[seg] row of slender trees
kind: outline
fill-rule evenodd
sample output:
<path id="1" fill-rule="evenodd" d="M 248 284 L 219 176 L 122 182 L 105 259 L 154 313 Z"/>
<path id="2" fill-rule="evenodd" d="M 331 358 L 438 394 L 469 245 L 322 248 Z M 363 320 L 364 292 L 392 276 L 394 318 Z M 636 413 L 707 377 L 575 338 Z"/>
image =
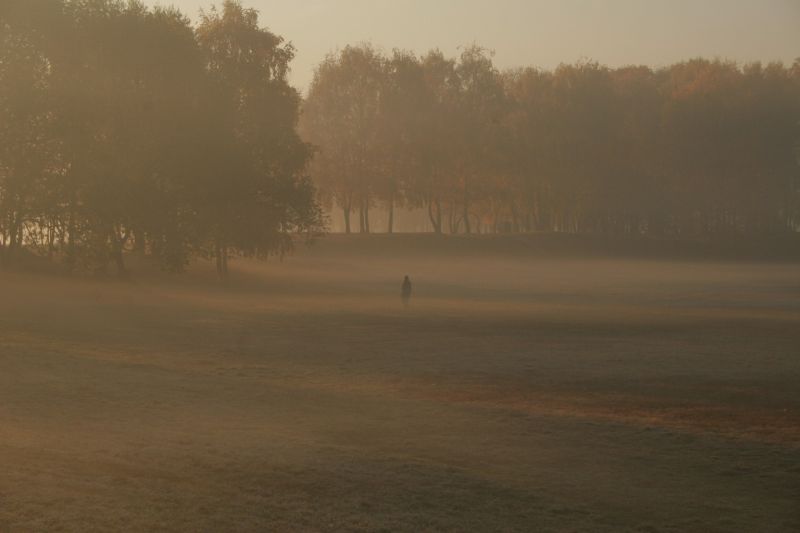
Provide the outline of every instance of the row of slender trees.
<path id="1" fill-rule="evenodd" d="M 392 232 L 396 206 L 425 210 L 435 232 L 549 231 L 686 236 L 785 232 L 800 230 L 800 173 L 798 144 L 800 125 L 800 59 L 791 66 L 735 63 L 697 59 L 655 70 L 640 66 L 613 69 L 591 62 L 563 65 L 553 71 L 525 68 L 501 72 L 494 66 L 491 52 L 476 46 L 465 48 L 459 58 L 448 58 L 436 50 L 422 56 L 398 50 L 388 56 L 368 44 L 347 47 L 319 64 L 305 104 L 300 126 L 306 139 L 318 148 L 313 173 L 326 206 L 341 209 L 347 231 L 370 232 L 370 209 L 388 210 L 388 232 Z"/>
<path id="2" fill-rule="evenodd" d="M 306 167 L 314 151 L 296 133 L 302 96 L 287 83 L 287 71 L 294 54 L 292 46 L 258 25 L 258 13 L 230 0 L 204 14 L 196 27 L 175 8 L 148 8 L 137 0 L 3 0 L 0 4 L 0 252 L 7 263 L 25 246 L 62 261 L 69 267 L 102 271 L 113 264 L 123 276 L 126 271 L 123 250 L 133 250 L 156 257 L 166 269 L 180 270 L 193 255 L 215 258 L 219 275 L 226 276 L 229 254 L 262 255 L 284 252 L 291 244 L 291 232 L 317 230 L 324 223 Z"/>

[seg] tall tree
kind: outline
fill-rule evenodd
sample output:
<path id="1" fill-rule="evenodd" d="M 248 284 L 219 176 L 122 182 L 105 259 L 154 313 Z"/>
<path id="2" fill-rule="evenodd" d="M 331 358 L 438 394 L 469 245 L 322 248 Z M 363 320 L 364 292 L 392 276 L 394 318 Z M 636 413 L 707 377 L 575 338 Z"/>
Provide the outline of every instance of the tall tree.
<path id="1" fill-rule="evenodd" d="M 217 118 L 213 134 L 217 140 L 216 147 L 204 155 L 210 159 L 206 185 L 197 205 L 211 240 L 219 274 L 226 277 L 228 255 L 232 249 L 247 255 L 262 255 L 285 252 L 291 245 L 290 231 L 317 228 L 322 222 L 313 195 L 313 188 L 305 172 L 312 151 L 298 136 L 296 129 L 299 113 L 300 95 L 287 81 L 288 66 L 294 55 L 294 48 L 280 37 L 258 26 L 258 11 L 243 8 L 239 1 L 225 0 L 220 10 L 214 9 L 202 15 L 197 34 L 211 80 L 209 105 L 217 107 L 209 113 Z"/>
<path id="2" fill-rule="evenodd" d="M 384 162 L 385 145 L 381 144 L 381 120 L 386 81 L 385 70 L 385 59 L 369 44 L 349 46 L 338 53 L 330 55 L 318 66 L 305 103 L 303 117 L 303 129 L 307 139 L 317 147 L 316 170 L 321 190 L 342 209 L 347 233 L 351 231 L 351 211 L 358 209 L 360 232 L 369 232 L 369 210 L 376 196 L 376 177 L 386 172 Z"/>
<path id="3" fill-rule="evenodd" d="M 470 218 L 475 215 L 471 212 L 472 203 L 482 196 L 482 188 L 496 178 L 497 169 L 498 143 L 501 123 L 505 110 L 505 95 L 501 76 L 493 64 L 491 52 L 474 44 L 463 51 L 455 68 L 455 74 L 458 86 L 455 96 L 455 120 L 454 131 L 458 133 L 455 139 L 457 144 L 452 163 L 459 180 L 460 200 L 463 211 L 462 219 L 466 234 L 471 233 L 473 224 Z"/>

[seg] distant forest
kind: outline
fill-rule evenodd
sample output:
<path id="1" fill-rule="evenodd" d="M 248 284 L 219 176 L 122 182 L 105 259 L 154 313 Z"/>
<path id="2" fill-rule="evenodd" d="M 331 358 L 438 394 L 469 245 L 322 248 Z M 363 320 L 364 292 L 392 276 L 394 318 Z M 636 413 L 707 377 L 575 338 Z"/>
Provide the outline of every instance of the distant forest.
<path id="1" fill-rule="evenodd" d="M 314 235 L 326 229 L 326 210 L 341 212 L 348 232 L 393 231 L 395 208 L 424 211 L 436 233 L 553 232 L 667 236 L 677 238 L 778 234 L 800 231 L 800 59 L 790 67 L 695 59 L 659 69 L 637 66 L 612 69 L 587 60 L 547 71 L 531 67 L 505 71 L 495 68 L 490 51 L 473 44 L 452 59 L 435 50 L 421 56 L 397 49 L 388 55 L 365 43 L 330 54 L 318 67 L 306 98 L 286 81 L 295 48 L 260 25 L 257 12 L 230 0 L 203 14 L 196 25 L 175 9 L 111 0 L 1 0 L 0 5 L 0 253 L 6 264 L 24 247 L 73 268 L 103 271 L 111 264 L 124 276 L 126 251 L 152 256 L 165 268 L 179 271 L 196 255 L 215 260 L 219 275 L 225 277 L 230 255 L 265 256 L 289 251 L 295 234 Z M 386 227 L 370 226 L 371 209 L 389 213 Z"/>
<path id="2" fill-rule="evenodd" d="M 391 232 L 394 206 L 426 209 L 434 232 L 520 232 L 543 231 L 686 237 L 798 231 L 800 223 L 800 58 L 790 69 L 781 64 L 739 66 L 735 63 L 697 59 L 656 70 L 640 65 L 613 69 L 586 60 L 550 71 L 529 67 L 499 72 L 488 50 L 472 45 L 453 60 L 434 50 L 421 57 L 398 49 L 388 57 L 368 45 L 358 45 L 329 56 L 317 69 L 301 118 L 302 135 L 318 149 L 311 168 L 324 203 L 342 209 L 347 230 L 371 231 L 368 210 L 376 205 L 389 211 L 387 231 Z"/>

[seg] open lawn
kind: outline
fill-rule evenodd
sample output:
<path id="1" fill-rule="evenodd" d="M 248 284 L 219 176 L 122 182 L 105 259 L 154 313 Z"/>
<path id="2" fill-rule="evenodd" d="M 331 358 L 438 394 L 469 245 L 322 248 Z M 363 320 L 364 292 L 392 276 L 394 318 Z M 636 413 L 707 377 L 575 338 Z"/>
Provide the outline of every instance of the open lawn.
<path id="1" fill-rule="evenodd" d="M 123 284 L 0 272 L 0 531 L 729 531 L 800 531 L 800 263 L 648 258 L 623 255 L 541 253 L 517 254 L 476 244 L 442 248 L 430 239 L 418 249 L 399 237 L 330 237 L 280 263 L 233 262 L 230 283 L 215 282 L 210 265 L 199 264 L 180 279 L 146 272 Z M 398 291 L 404 274 L 410 274 L 415 290 L 409 310 L 402 307 Z"/>

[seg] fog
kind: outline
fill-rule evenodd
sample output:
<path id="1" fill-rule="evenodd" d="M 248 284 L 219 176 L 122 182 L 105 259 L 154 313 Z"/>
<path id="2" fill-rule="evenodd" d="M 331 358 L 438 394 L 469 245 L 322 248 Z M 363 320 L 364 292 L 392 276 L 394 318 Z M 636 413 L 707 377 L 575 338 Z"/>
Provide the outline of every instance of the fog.
<path id="1" fill-rule="evenodd" d="M 431 2 L 222 2 L 200 14 L 189 0 L 174 7 L 116 0 L 3 0 L 0 4 L 0 532 L 38 531 L 591 531 L 800 531 L 800 59 L 795 59 L 797 6 L 788 2 Z"/>
<path id="2" fill-rule="evenodd" d="M 661 66 L 698 56 L 745 62 L 794 61 L 800 46 L 796 28 L 800 18 L 800 7 L 794 2 L 785 0 L 747 1 L 708 0 L 703 2 L 658 0 L 645 2 L 626 0 L 611 2 L 592 0 L 498 0 L 490 7 L 478 0 L 440 0 L 433 2 L 418 0 L 355 0 L 283 2 L 271 0 L 251 0 L 245 5 L 259 9 L 264 26 L 291 39 L 298 51 L 290 76 L 292 84 L 306 91 L 310 85 L 314 69 L 326 54 L 354 43 L 371 42 L 388 52 L 395 48 L 412 50 L 420 54 L 432 48 L 439 48 L 449 55 L 457 55 L 460 47 L 476 42 L 493 49 L 498 66 L 503 69 L 531 64 L 550 69 L 585 57 L 615 67 L 635 64 Z M 196 22 L 200 9 L 208 9 L 212 2 L 205 0 L 163 0 L 146 2 L 151 5 L 175 5 Z"/>
<path id="3" fill-rule="evenodd" d="M 636 523 L 681 528 L 688 524 L 731 530 L 791 530 L 796 524 L 798 414 L 800 271 L 795 263 L 571 256 L 534 246 L 529 254 L 490 252 L 475 243 L 435 250 L 386 238 L 352 245 L 333 237 L 280 262 L 234 261 L 235 278 L 225 287 L 214 286 L 214 265 L 199 263 L 177 281 L 137 264 L 141 280 L 133 284 L 62 280 L 17 274 L 0 277 L 2 330 L 0 341 L 0 489 L 4 495 L 0 524 L 22 529 L 235 530 L 447 529 L 617 529 Z M 401 306 L 398 284 L 407 273 L 415 288 L 408 310 Z"/>

